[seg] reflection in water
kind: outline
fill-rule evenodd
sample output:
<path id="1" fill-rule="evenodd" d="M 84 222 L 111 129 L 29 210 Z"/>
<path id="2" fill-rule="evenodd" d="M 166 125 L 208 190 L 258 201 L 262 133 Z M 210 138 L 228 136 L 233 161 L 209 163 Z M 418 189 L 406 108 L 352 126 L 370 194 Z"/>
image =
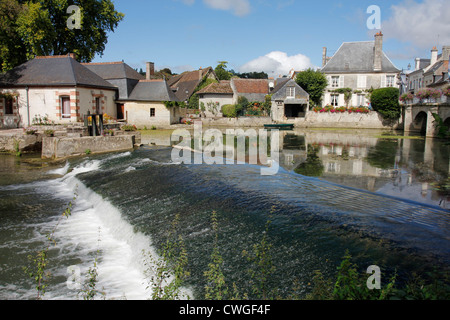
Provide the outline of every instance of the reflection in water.
<path id="1" fill-rule="evenodd" d="M 396 138 L 391 133 L 383 139 L 382 132 L 371 130 L 305 130 L 297 129 L 293 131 L 280 131 L 280 164 L 284 169 L 308 176 L 315 176 L 328 181 L 342 185 L 384 194 L 450 209 L 450 184 L 448 180 L 449 166 L 449 146 L 439 140 L 414 137 L 402 137 Z M 143 143 L 167 146 L 171 145 L 170 139 L 171 131 L 155 131 L 143 135 Z"/>

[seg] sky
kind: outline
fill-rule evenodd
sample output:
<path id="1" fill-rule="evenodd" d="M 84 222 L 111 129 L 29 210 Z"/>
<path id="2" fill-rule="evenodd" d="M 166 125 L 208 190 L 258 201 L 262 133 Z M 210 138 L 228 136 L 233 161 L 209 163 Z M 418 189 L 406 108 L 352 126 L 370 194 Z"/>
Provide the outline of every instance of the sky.
<path id="1" fill-rule="evenodd" d="M 132 67 L 145 70 L 146 62 L 154 62 L 157 70 L 169 68 L 175 73 L 217 66 L 219 61 L 228 61 L 228 68 L 240 72 L 263 71 L 274 77 L 286 74 L 292 69 L 297 71 L 322 67 L 322 47 L 327 47 L 328 55 L 332 56 L 344 42 L 373 41 L 375 33 L 381 30 L 384 35 L 384 51 L 399 69 L 407 69 L 409 64 L 413 67 L 415 57 L 430 58 L 433 45 L 441 51 L 443 45 L 450 45 L 450 0 L 444 0 L 315 0 L 310 1 L 292 0 L 113 0 L 116 9 L 126 15 L 114 33 L 110 33 L 103 56 L 96 56 L 94 62 L 105 62 L 124 61 Z M 376 5 L 380 10 L 367 10 Z"/>

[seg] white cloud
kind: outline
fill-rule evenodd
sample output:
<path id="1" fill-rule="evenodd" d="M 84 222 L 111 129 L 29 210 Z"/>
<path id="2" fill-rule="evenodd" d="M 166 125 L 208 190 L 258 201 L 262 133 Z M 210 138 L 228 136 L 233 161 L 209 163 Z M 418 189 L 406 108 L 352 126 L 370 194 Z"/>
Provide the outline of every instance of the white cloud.
<path id="1" fill-rule="evenodd" d="M 207 6 L 213 9 L 227 11 L 231 11 L 234 15 L 242 17 L 248 15 L 251 11 L 251 6 L 249 0 L 203 0 L 203 3 Z M 190 6 L 194 4 L 196 0 L 174 0 L 177 1 L 181 1 L 186 5 Z"/>
<path id="2" fill-rule="evenodd" d="M 309 68 L 315 68 L 311 62 L 310 58 L 302 54 L 298 54 L 293 56 L 288 56 L 288 54 L 284 52 L 278 51 L 274 51 L 255 59 L 247 63 L 240 67 L 240 72 L 259 72 L 263 71 L 269 74 L 269 76 L 276 77 L 286 75 L 293 69 L 299 71 Z"/>
<path id="3" fill-rule="evenodd" d="M 426 0 L 419 4 L 414 0 L 407 0 L 402 3 L 391 7 L 392 15 L 389 19 L 382 24 L 382 29 L 387 38 L 393 38 L 403 42 L 411 42 L 412 44 L 421 48 L 430 48 L 437 45 L 440 46 L 450 44 L 450 12 L 450 4 L 448 0 Z"/>
<path id="4" fill-rule="evenodd" d="M 249 0 L 203 0 L 204 3 L 208 6 L 214 9 L 229 11 L 232 11 L 234 15 L 240 16 L 244 16 L 249 14 L 251 10 L 251 6 L 250 5 Z"/>

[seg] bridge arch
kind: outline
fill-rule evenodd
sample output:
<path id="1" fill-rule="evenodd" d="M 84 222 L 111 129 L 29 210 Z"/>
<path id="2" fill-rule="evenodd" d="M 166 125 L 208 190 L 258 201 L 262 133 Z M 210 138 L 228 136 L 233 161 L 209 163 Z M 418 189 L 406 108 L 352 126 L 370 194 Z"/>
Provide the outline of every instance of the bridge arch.
<path id="1" fill-rule="evenodd" d="M 427 131 L 428 118 L 428 114 L 424 111 L 419 111 L 417 115 L 415 116 L 413 124 L 414 128 L 415 129 L 421 133 L 422 135 L 426 135 Z"/>

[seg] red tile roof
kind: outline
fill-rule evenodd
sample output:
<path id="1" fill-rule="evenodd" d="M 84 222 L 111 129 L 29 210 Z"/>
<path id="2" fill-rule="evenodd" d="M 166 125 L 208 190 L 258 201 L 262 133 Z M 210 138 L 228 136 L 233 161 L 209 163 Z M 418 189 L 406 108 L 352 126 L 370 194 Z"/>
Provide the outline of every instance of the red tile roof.
<path id="1" fill-rule="evenodd" d="M 268 94 L 269 92 L 268 80 L 258 79 L 233 79 L 233 82 L 236 89 L 237 93 L 249 93 L 264 94 Z"/>
<path id="2" fill-rule="evenodd" d="M 233 94 L 233 91 L 231 86 L 230 81 L 222 81 L 219 83 L 213 83 L 209 85 L 203 89 L 197 92 L 199 94 L 216 93 L 214 94 Z"/>

